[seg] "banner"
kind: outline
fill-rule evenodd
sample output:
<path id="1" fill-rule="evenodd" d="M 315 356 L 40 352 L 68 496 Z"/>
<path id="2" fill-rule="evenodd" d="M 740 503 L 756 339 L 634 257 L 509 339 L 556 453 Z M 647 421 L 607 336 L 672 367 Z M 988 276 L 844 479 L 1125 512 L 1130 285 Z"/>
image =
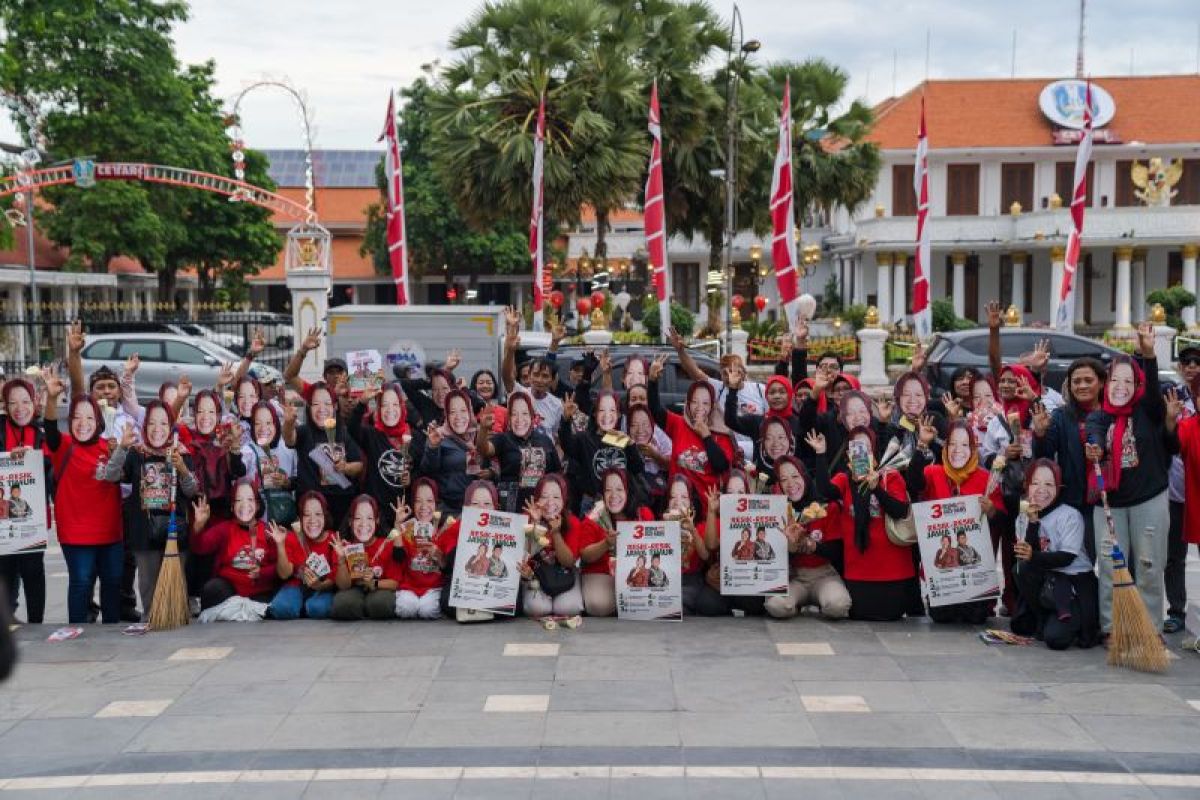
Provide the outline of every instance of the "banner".
<path id="1" fill-rule="evenodd" d="M 648 261 L 659 306 L 660 324 L 660 341 L 667 342 L 671 322 L 670 318 L 671 282 L 667 259 L 662 157 L 662 139 L 657 85 L 656 80 L 652 86 L 648 125 L 652 138 L 650 159 L 644 195 L 644 224 Z"/>
<path id="2" fill-rule="evenodd" d="M 631 521 L 618 523 L 616 573 L 617 605 L 619 618 L 633 620 L 663 620 L 678 621 L 682 619 L 681 567 L 681 534 L 679 521 Z"/>
<path id="3" fill-rule="evenodd" d="M 932 607 L 999 598 L 1000 586 L 988 523 L 981 511 L 979 494 L 912 504 L 925 580 L 925 590 Z"/>
<path id="4" fill-rule="evenodd" d="M 787 522 L 787 501 L 783 495 L 722 495 L 720 503 L 720 521 L 721 595 L 763 595 L 786 594 L 789 576 L 788 545 L 784 532 Z"/>
<path id="5" fill-rule="evenodd" d="M 525 527 L 529 519 L 524 515 L 470 507 L 464 507 L 461 519 L 460 531 L 450 588 L 449 605 L 457 608 L 472 609 L 506 615 L 515 615 L 520 579 L 519 566 L 525 556 Z"/>
<path id="6" fill-rule="evenodd" d="M 47 509 L 43 455 L 40 449 L 32 448 L 26 451 L 22 459 L 13 459 L 9 453 L 0 453 L 0 555 L 4 555 L 45 550 L 47 545 Z"/>
<path id="7" fill-rule="evenodd" d="M 378 388 L 383 384 L 379 374 L 383 371 L 383 359 L 380 351 L 374 349 L 349 351 L 345 354 L 349 375 L 349 389 L 352 397 L 360 397 L 368 388 Z"/>
<path id="8" fill-rule="evenodd" d="M 912 299 L 912 310 L 915 333 L 919 341 L 926 342 L 933 334 L 929 275 L 931 270 L 931 243 L 928 222 L 930 200 L 929 195 L 928 140 L 925 116 L 925 99 L 922 95 L 914 178 L 914 187 L 918 209 L 916 249 L 915 254 Z"/>
<path id="9" fill-rule="evenodd" d="M 798 286 L 794 208 L 792 150 L 792 126 L 790 100 L 790 77 L 785 80 L 784 94 L 781 107 L 776 158 L 773 171 L 769 210 L 772 221 L 772 256 L 780 302 L 785 310 L 785 319 L 790 330 L 797 324 L 796 313 L 799 295 Z"/>
<path id="10" fill-rule="evenodd" d="M 408 266 L 403 186 L 403 166 L 396 121 L 394 95 L 389 92 L 389 101 L 384 131 L 378 139 L 386 141 L 384 173 L 387 184 L 387 195 L 385 207 L 386 233 L 388 256 L 396 291 L 396 304 L 401 306 L 409 304 Z"/>
<path id="11" fill-rule="evenodd" d="M 533 277 L 532 303 L 534 312 L 533 321 L 533 331 L 544 331 L 544 309 L 545 293 L 544 278 L 543 227 L 544 218 L 543 199 L 545 116 L 545 99 L 544 94 L 540 97 L 534 142 L 534 159 L 532 181 L 532 197 L 529 246 Z"/>

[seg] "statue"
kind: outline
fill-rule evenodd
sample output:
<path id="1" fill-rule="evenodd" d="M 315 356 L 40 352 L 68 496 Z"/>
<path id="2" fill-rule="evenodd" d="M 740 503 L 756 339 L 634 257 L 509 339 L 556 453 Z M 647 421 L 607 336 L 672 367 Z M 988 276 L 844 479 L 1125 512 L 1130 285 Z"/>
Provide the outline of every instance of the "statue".
<path id="1" fill-rule="evenodd" d="M 1134 195 L 1147 206 L 1156 207 L 1166 207 L 1177 194 L 1177 190 L 1171 189 L 1181 180 L 1184 162 L 1180 159 L 1169 160 L 1165 165 L 1162 158 L 1156 156 L 1150 158 L 1148 164 L 1144 166 L 1137 161 L 1133 162 L 1131 169 L 1132 182 L 1138 188 Z"/>

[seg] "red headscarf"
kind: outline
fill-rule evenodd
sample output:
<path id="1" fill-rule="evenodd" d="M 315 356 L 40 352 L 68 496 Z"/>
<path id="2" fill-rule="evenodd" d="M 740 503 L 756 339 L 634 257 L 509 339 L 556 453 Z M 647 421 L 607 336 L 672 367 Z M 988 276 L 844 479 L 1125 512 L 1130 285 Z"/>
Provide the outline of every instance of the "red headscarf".
<path id="1" fill-rule="evenodd" d="M 1108 371 L 1108 382 L 1104 388 L 1102 399 L 1102 410 L 1113 418 L 1111 443 L 1107 468 L 1104 477 L 1104 488 L 1109 491 L 1116 491 L 1120 484 L 1123 441 L 1131 415 L 1142 399 L 1145 388 L 1145 380 L 1143 371 L 1136 361 L 1126 356 L 1121 356 L 1113 359 Z M 1135 382 L 1135 389 L 1131 398 L 1121 406 L 1113 405 L 1109 398 L 1109 386 L 1112 382 L 1116 368 L 1122 364 L 1127 364 L 1132 369 Z M 1090 482 L 1094 482 L 1096 477 L 1094 469 L 1089 478 Z"/>
<path id="2" fill-rule="evenodd" d="M 997 396 L 1003 406 L 1006 418 L 1011 412 L 1018 412 L 1022 426 L 1028 425 L 1030 418 L 1032 401 L 1016 397 L 1010 400 L 1003 399 L 997 392 Z M 1041 387 L 1040 383 L 1030 370 L 1022 365 L 1009 365 L 1003 367 L 1000 374 L 1002 375 L 1006 372 L 1011 372 L 1018 381 L 1022 379 L 1028 382 L 1035 393 L 1040 396 L 1041 392 Z"/>
<path id="3" fill-rule="evenodd" d="M 861 391 L 861 382 L 857 377 L 848 373 L 843 372 L 838 374 L 837 378 L 833 381 L 835 386 L 839 381 L 845 381 L 853 391 Z"/>
<path id="4" fill-rule="evenodd" d="M 383 387 L 376 400 L 377 406 L 373 421 L 374 427 L 388 439 L 393 448 L 403 446 L 403 437 L 410 434 L 410 429 L 406 419 L 407 411 L 403 391 L 398 383 L 389 383 Z M 399 402 L 400 412 L 399 418 L 395 425 L 386 425 L 379 410 L 383 396 L 387 391 L 395 394 Z"/>
<path id="5" fill-rule="evenodd" d="M 764 395 L 769 392 L 773 384 L 778 384 L 784 387 L 787 395 L 787 402 L 782 410 L 777 410 L 771 409 L 769 401 L 765 417 L 781 417 L 786 419 L 790 419 L 793 411 L 794 391 L 792 387 L 791 382 L 786 376 L 774 375 L 766 380 Z"/>
<path id="6" fill-rule="evenodd" d="M 27 425 L 17 425 L 10 415 L 6 415 L 4 419 L 7 430 L 7 439 L 0 438 L 0 448 L 4 447 L 6 440 L 10 449 L 19 446 L 34 447 L 37 428 L 37 394 L 33 384 L 21 378 L 14 378 L 3 384 L 2 394 L 4 403 L 7 409 L 11 393 L 18 388 L 24 389 L 34 407 L 33 417 Z"/>

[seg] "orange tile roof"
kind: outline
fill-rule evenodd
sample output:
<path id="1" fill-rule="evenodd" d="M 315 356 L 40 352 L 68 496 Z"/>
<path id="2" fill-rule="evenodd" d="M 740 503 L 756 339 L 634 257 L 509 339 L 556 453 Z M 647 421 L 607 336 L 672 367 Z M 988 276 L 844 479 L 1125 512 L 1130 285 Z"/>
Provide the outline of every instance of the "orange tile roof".
<path id="1" fill-rule="evenodd" d="M 869 139 L 884 149 L 915 149 L 922 91 L 925 95 L 930 148 L 1038 147 L 1052 145 L 1053 124 L 1039 111 L 1038 96 L 1043 87 L 1057 79 L 1032 79 L 927 80 L 899 98 L 889 98 L 875 107 L 877 121 Z M 1125 142 L 1139 141 L 1150 144 L 1200 143 L 1200 114 L 1196 114 L 1196 103 L 1200 96 L 1200 74 L 1126 77 L 1099 77 L 1091 79 L 1110 93 L 1117 109 L 1108 127 Z"/>
<path id="2" fill-rule="evenodd" d="M 328 188 L 318 187 L 315 191 L 315 204 L 319 220 L 327 225 L 365 224 L 367 206 L 381 201 L 381 193 L 375 188 Z M 278 194 L 304 204 L 304 188 L 284 187 L 277 190 Z M 287 224 L 292 220 L 282 220 Z"/>

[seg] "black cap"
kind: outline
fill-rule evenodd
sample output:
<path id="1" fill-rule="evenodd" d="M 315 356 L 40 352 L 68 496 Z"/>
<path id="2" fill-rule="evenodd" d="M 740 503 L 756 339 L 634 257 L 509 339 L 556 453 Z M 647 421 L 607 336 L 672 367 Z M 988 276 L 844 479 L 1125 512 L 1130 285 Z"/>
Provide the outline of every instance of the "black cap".
<path id="1" fill-rule="evenodd" d="M 1186 358 L 1196 358 L 1200 359 L 1200 346 L 1190 345 L 1178 351 L 1176 360 L 1181 361 Z"/>
<path id="2" fill-rule="evenodd" d="M 348 367 L 346 361 L 340 358 L 330 358 L 325 360 L 322 372 L 324 373 L 329 371 L 332 369 L 337 369 L 348 373 Z"/>

